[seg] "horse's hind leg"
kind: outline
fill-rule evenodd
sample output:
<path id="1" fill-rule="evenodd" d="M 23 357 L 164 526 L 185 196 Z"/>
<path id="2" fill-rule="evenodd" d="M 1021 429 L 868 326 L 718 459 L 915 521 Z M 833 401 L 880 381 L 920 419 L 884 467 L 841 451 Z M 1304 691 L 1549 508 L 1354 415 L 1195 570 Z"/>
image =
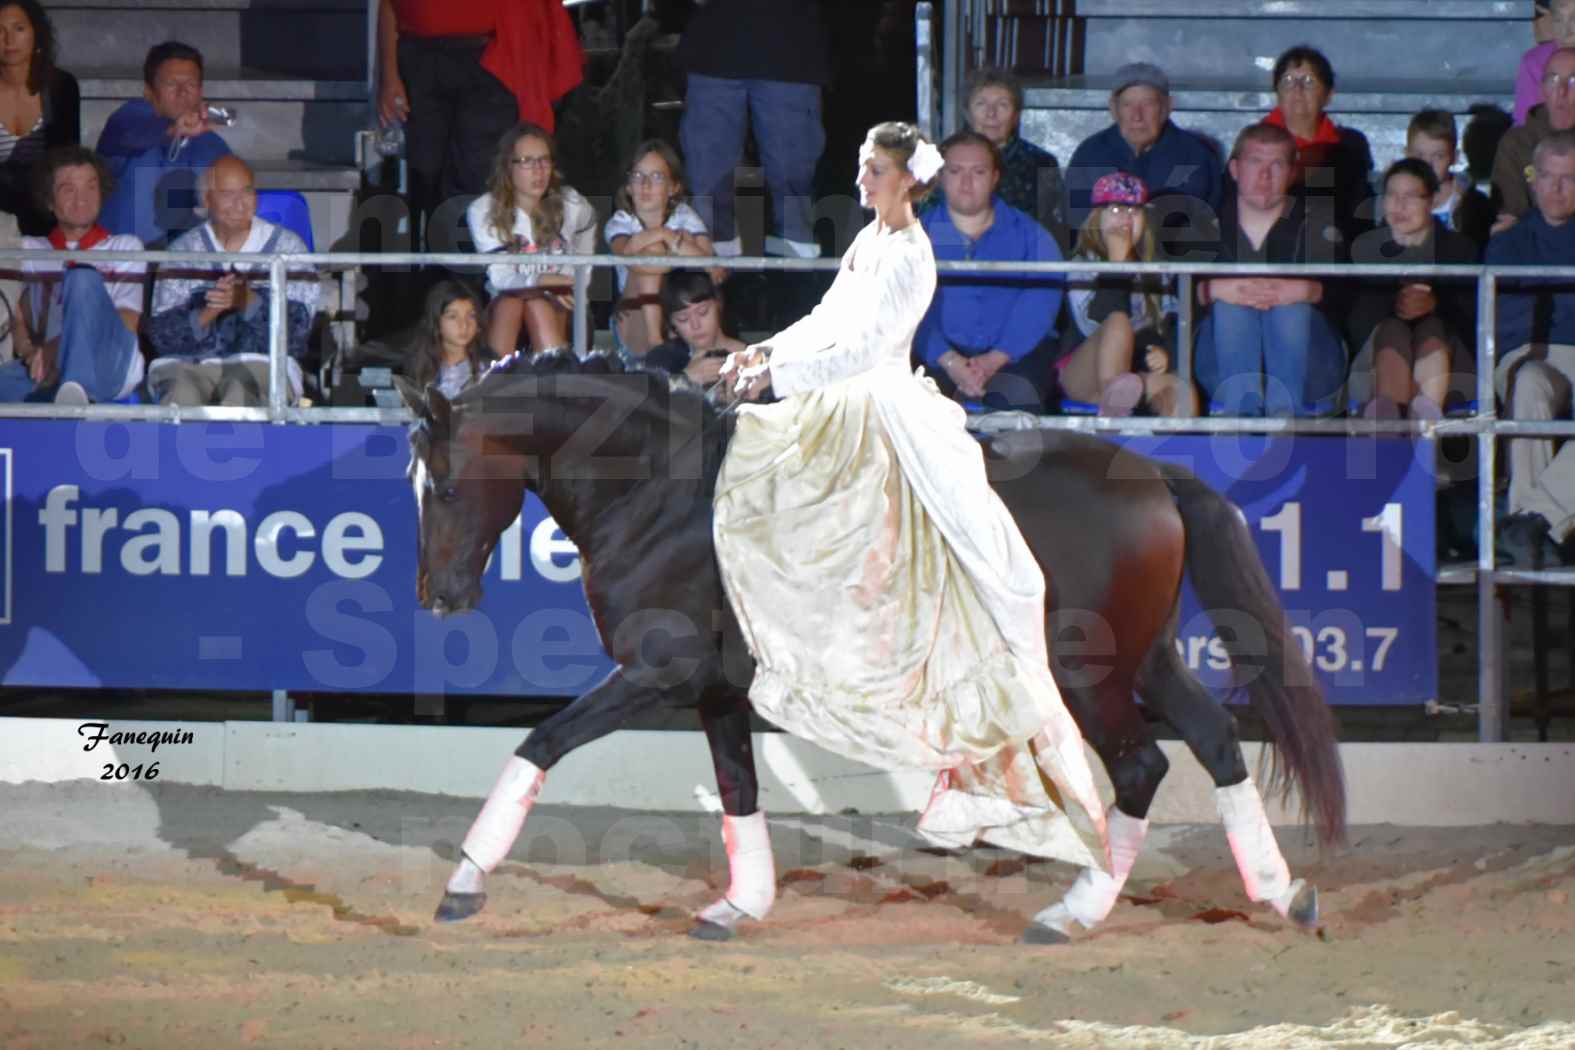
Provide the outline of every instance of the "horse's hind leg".
<path id="1" fill-rule="evenodd" d="M 1145 702 L 1175 728 L 1214 781 L 1217 807 L 1249 899 L 1270 904 L 1278 913 L 1303 929 L 1315 926 L 1318 918 L 1317 889 L 1299 878 L 1293 881 L 1264 809 L 1261 795 L 1249 774 L 1239 743 L 1235 719 L 1192 674 L 1169 639 L 1150 652 L 1139 674 L 1139 690 Z"/>
<path id="2" fill-rule="evenodd" d="M 758 781 L 753 757 L 748 704 L 743 697 L 734 695 L 702 704 L 699 711 L 711 751 L 723 808 L 723 837 L 728 857 L 730 878 L 726 894 L 700 912 L 690 935 L 703 940 L 728 940 L 743 919 L 763 919 L 774 903 L 776 888 L 774 861 L 764 813 L 757 808 Z"/>
<path id="3" fill-rule="evenodd" d="M 1098 687 L 1083 688 L 1063 685 L 1063 696 L 1088 741 L 1105 765 L 1117 796 L 1106 817 L 1111 872 L 1085 867 L 1060 901 L 1038 913 L 1022 937 L 1026 943 L 1064 943 L 1078 926 L 1090 930 L 1110 914 L 1146 838 L 1148 808 L 1169 766 L 1132 699 L 1129 679 L 1115 683 L 1105 682 Z"/>
<path id="4" fill-rule="evenodd" d="M 479 912 L 485 904 L 484 879 L 508 854 L 518 836 L 544 782 L 546 773 L 564 754 L 615 729 L 636 710 L 657 700 L 661 694 L 657 689 L 635 684 L 617 669 L 606 680 L 545 721 L 531 733 L 507 763 L 461 845 L 461 858 L 446 886 L 434 918 L 441 922 L 459 921 Z"/>

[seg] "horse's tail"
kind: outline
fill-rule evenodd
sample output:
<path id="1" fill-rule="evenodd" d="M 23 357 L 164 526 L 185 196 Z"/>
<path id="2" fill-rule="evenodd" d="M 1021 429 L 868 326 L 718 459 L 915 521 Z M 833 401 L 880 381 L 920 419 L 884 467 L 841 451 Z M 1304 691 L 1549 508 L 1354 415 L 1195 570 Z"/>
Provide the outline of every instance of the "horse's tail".
<path id="1" fill-rule="evenodd" d="M 1244 645 L 1237 631 L 1221 630 L 1221 640 L 1235 665 L 1244 672 L 1249 700 L 1265 724 L 1268 737 L 1268 775 L 1264 791 L 1286 799 L 1293 787 L 1300 793 L 1302 819 L 1314 819 L 1322 845 L 1329 846 L 1344 842 L 1346 823 L 1345 781 L 1336 738 L 1336 724 L 1313 670 L 1289 629 L 1284 610 L 1245 523 L 1234 505 L 1182 466 L 1158 463 L 1183 520 L 1186 539 L 1185 558 L 1192 584 L 1205 611 L 1231 610 L 1262 626 L 1263 649 Z"/>

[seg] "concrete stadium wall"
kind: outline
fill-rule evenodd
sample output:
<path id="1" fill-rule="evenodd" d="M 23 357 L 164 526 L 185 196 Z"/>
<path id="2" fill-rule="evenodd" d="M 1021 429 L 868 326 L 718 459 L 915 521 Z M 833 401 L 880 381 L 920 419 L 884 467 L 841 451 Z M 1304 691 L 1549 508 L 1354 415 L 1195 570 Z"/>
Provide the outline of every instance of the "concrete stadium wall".
<path id="1" fill-rule="evenodd" d="M 501 765 L 523 737 L 514 729 L 251 722 L 189 723 L 110 721 L 104 734 L 165 734 L 163 744 L 93 741 L 99 723 L 51 719 L 0 718 L 0 783 L 102 779 L 105 767 L 159 764 L 159 780 L 239 791 L 312 792 L 391 790 L 481 798 L 487 793 Z M 1357 743 L 1342 745 L 1353 825 L 1466 826 L 1503 822 L 1575 825 L 1575 744 L 1417 744 Z M 714 778 L 702 733 L 624 731 L 571 754 L 548 778 L 542 797 L 545 802 L 660 811 L 717 810 Z M 756 737 L 762 808 L 774 813 L 889 813 L 920 810 L 929 797 L 933 776 L 922 772 L 885 773 L 854 763 L 782 733 Z M 1150 815 L 1158 823 L 1204 823 L 1216 820 L 1210 781 L 1179 742 L 1162 745 L 1173 766 Z M 1297 813 L 1271 804 L 1271 818 L 1280 825 L 1297 823 Z M 1256 768 L 1260 747 L 1248 744 L 1248 765 Z M 1110 793 L 1100 766 L 1093 763 L 1107 799 Z"/>

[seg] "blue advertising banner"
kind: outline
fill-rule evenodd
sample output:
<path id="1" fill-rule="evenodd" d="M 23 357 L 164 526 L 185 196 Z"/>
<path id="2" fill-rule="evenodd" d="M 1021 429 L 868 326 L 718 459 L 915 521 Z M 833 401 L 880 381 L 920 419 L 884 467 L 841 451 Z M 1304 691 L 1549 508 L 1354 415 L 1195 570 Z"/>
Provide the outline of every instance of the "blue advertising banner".
<path id="1" fill-rule="evenodd" d="M 416 524 L 404 429 L 365 425 L 170 424 L 0 420 L 0 459 L 6 502 L 0 522 L 5 560 L 0 625 L 0 683 L 76 687 L 576 695 L 611 669 L 584 603 L 577 553 L 533 497 L 502 539 L 484 580 L 485 596 L 477 612 L 439 620 L 415 604 Z M 1338 704 L 1415 704 L 1436 696 L 1432 443 L 1395 439 L 1188 437 L 1128 441 L 1141 451 L 1185 463 L 1241 505 L 1296 627 Z M 1228 666 L 1211 625 L 1188 595 L 1178 645 L 1206 682 L 1223 684 Z"/>
<path id="2" fill-rule="evenodd" d="M 1296 638 L 1321 676 L 1331 703 L 1355 705 L 1419 704 L 1437 698 L 1438 673 L 1435 562 L 1436 442 L 1406 438 L 1278 437 L 1216 435 L 1124 439 L 1122 444 L 1152 457 L 1185 465 L 1237 505 L 1252 531 L 1265 566 L 1276 585 Z M 1228 686 L 1230 664 L 1210 618 L 1202 613 L 1190 584 L 1184 588 L 1178 643 L 1188 664 L 1206 684 L 1218 689 Z"/>

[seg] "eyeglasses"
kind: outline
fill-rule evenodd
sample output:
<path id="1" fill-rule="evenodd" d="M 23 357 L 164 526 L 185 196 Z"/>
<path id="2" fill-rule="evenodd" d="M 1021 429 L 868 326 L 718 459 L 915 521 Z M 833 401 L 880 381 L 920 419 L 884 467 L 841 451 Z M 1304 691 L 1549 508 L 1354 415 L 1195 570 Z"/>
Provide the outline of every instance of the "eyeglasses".
<path id="1" fill-rule="evenodd" d="M 1303 91 L 1311 91 L 1322 87 L 1322 82 L 1317 76 L 1310 74 L 1293 74 L 1287 73 L 1281 77 L 1279 83 L 1281 88 L 1290 91 L 1298 90 Z"/>
<path id="2" fill-rule="evenodd" d="M 648 185 L 656 187 L 664 186 L 668 181 L 668 176 L 660 172 L 652 172 L 634 171 L 629 174 L 629 182 L 636 185 Z"/>
<path id="3" fill-rule="evenodd" d="M 536 169 L 546 169 L 552 167 L 552 158 L 546 155 L 530 157 L 513 157 L 510 161 L 510 165 L 517 168 Z"/>
<path id="4" fill-rule="evenodd" d="M 1575 91 L 1575 74 L 1562 75 L 1555 73 L 1549 73 L 1544 76 L 1542 82 L 1545 92 L 1550 94 L 1561 89 L 1565 91 Z"/>

